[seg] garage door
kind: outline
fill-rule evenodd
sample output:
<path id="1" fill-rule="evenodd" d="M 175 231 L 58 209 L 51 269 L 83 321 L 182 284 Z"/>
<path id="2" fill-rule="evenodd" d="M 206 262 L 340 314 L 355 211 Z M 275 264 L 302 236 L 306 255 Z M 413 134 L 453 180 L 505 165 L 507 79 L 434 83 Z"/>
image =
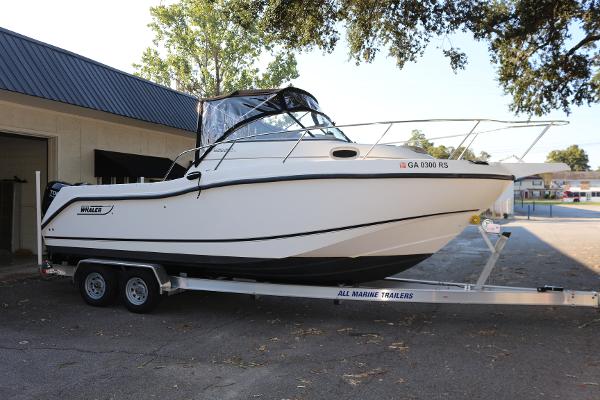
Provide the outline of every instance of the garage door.
<path id="1" fill-rule="evenodd" d="M 21 251 L 34 253 L 36 248 L 35 205 L 35 171 L 40 169 L 42 185 L 45 186 L 47 179 L 48 153 L 48 144 L 46 139 L 10 134 L 0 132 L 0 252 L 10 252 Z"/>

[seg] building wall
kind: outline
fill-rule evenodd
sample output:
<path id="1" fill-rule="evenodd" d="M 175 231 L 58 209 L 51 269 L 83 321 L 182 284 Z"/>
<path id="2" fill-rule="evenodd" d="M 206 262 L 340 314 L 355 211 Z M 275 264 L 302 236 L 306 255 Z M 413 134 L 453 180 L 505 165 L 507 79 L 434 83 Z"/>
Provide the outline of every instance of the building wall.
<path id="1" fill-rule="evenodd" d="M 494 203 L 491 209 L 494 218 L 503 217 L 505 214 L 509 216 L 514 214 L 514 191 L 515 193 L 514 183 L 511 183 L 507 188 Z"/>
<path id="2" fill-rule="evenodd" d="M 517 190 L 543 190 L 544 188 L 544 183 L 543 179 L 539 178 L 540 179 L 531 179 L 527 178 L 525 179 L 521 179 L 516 181 L 514 186 L 516 191 Z"/>
<path id="3" fill-rule="evenodd" d="M 29 172 L 21 178 L 34 182 L 34 176 L 28 176 L 36 169 L 41 169 L 44 178 L 69 182 L 86 182 L 94 184 L 98 181 L 94 176 L 94 149 L 105 150 L 164 157 L 172 159 L 183 150 L 195 147 L 195 134 L 157 125 L 59 103 L 0 91 L 0 132 L 48 139 L 48 156 L 47 163 L 40 163 L 38 156 L 28 154 L 38 151 L 32 147 L 11 151 L 23 160 L 21 166 L 28 166 Z M 22 248 L 35 252 L 35 231 L 34 184 L 22 195 L 21 238 Z M 0 179 L 13 177 L 2 175 L 9 170 L 0 165 Z M 191 154 L 186 158 L 178 162 L 186 167 L 192 158 Z M 7 148 L 3 150 L 12 152 Z"/>
<path id="4" fill-rule="evenodd" d="M 0 131 L 50 138 L 49 163 L 49 180 L 57 179 L 69 182 L 84 182 L 95 183 L 93 149 L 105 150 L 172 158 L 182 151 L 195 146 L 195 136 L 190 133 L 169 133 L 167 127 L 155 126 L 155 128 L 138 126 L 130 123 L 124 117 L 122 123 L 103 119 L 105 113 L 97 112 L 99 118 L 78 115 L 77 113 L 63 112 L 4 101 L 0 100 Z M 191 157 L 179 163 L 186 166 Z M 70 107 L 69 111 L 79 111 L 77 107 Z"/>

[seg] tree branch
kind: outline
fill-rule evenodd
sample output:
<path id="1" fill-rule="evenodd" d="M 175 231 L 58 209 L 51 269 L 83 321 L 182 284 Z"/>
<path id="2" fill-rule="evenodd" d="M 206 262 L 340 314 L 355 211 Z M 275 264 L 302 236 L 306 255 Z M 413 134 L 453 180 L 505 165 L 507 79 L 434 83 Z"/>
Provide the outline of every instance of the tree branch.
<path id="1" fill-rule="evenodd" d="M 600 35 L 589 35 L 584 38 L 576 45 L 569 50 L 564 56 L 568 57 L 574 54 L 575 52 L 588 43 L 600 40 Z"/>

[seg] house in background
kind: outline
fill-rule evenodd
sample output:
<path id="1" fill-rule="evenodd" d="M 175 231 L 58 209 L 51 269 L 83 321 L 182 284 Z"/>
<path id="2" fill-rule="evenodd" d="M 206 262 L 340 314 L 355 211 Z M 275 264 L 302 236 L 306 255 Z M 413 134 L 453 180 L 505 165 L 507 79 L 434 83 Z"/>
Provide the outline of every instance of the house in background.
<path id="1" fill-rule="evenodd" d="M 161 86 L 67 51 L 4 29 L 0 28 L 0 252 L 5 254 L 17 251 L 35 252 L 35 170 L 42 171 L 42 185 L 52 180 L 98 184 L 136 182 L 142 177 L 159 179 L 163 176 L 174 157 L 183 150 L 196 147 L 197 101 L 195 97 Z M 181 160 L 176 170 L 181 177 L 189 164 L 189 160 Z"/>
<path id="2" fill-rule="evenodd" d="M 536 175 L 532 175 L 534 176 L 529 176 L 518 179 L 514 182 L 514 199 L 543 199 L 545 195 L 545 189 L 544 180 L 542 176 Z"/>

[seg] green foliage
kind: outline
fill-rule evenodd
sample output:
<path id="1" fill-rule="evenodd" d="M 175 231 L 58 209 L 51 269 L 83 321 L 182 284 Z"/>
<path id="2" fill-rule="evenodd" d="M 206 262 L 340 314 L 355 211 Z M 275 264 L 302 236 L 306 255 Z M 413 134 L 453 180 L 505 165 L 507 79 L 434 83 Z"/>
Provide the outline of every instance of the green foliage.
<path id="1" fill-rule="evenodd" d="M 588 156 L 584 150 L 577 145 L 570 145 L 567 149 L 563 150 L 554 150 L 550 152 L 547 156 L 547 162 L 559 162 L 566 163 L 570 167 L 572 171 L 589 171 L 590 169 Z"/>
<path id="2" fill-rule="evenodd" d="M 406 143 L 407 145 L 412 146 L 419 147 L 427 151 L 433 147 L 433 143 L 427 139 L 424 133 L 419 130 L 416 129 L 412 130 L 410 139 Z"/>
<path id="3" fill-rule="evenodd" d="M 428 154 L 437 159 L 449 159 L 452 154 L 455 152 L 454 159 L 456 159 L 465 149 L 464 147 L 460 147 L 455 151 L 455 148 L 451 146 L 449 147 L 442 145 L 435 146 L 432 142 L 428 140 L 423 132 L 419 130 L 413 130 L 410 138 L 407 142 L 407 145 L 412 146 L 419 147 L 425 150 Z M 483 150 L 478 157 L 471 149 L 467 149 L 462 158 L 467 160 L 486 161 L 492 156 Z"/>
<path id="4" fill-rule="evenodd" d="M 513 98 L 511 109 L 517 113 L 543 115 L 554 109 L 561 109 L 568 113 L 572 105 L 600 103 L 600 6 L 597 0 L 497 0 L 493 1 L 475 0 L 299 0 L 291 2 L 282 0 L 233 0 L 251 10 L 261 28 L 293 49 L 320 48 L 327 52 L 333 51 L 340 38 L 340 30 L 345 29 L 351 59 L 357 63 L 373 61 L 382 49 L 395 59 L 399 68 L 420 58 L 432 40 L 443 43 L 440 49 L 454 71 L 464 68 L 467 62 L 467 55 L 448 40 L 449 36 L 458 32 L 470 32 L 475 39 L 487 43 L 492 63 L 496 64 L 499 84 Z"/>
<path id="5" fill-rule="evenodd" d="M 453 148 L 444 146 L 445 145 L 440 145 L 438 146 L 433 146 L 427 150 L 428 154 L 437 159 L 448 159 L 450 156 L 453 150 Z"/>
<path id="6" fill-rule="evenodd" d="M 600 86 L 598 80 L 598 63 L 600 56 L 597 45 L 600 41 L 600 8 L 597 2 L 569 0 L 558 1 L 542 0 L 524 0 L 515 2 L 487 3 L 479 8 L 478 12 L 486 18 L 474 21 L 472 25 L 476 38 L 488 41 L 493 61 L 499 65 L 498 72 L 499 81 L 504 90 L 513 97 L 512 111 L 541 115 L 547 113 L 554 109 L 561 109 L 568 113 L 571 105 L 589 104 L 600 101 Z"/>
<path id="7" fill-rule="evenodd" d="M 279 87 L 298 76 L 296 60 L 291 50 L 278 47 L 271 36 L 265 33 L 257 24 L 253 23 L 254 16 L 251 9 L 234 0 L 181 0 L 175 4 L 151 7 L 152 22 L 149 26 L 154 32 L 153 46 L 146 49 L 142 56 L 140 64 L 134 64 L 138 76 L 202 97 L 215 96 L 241 89 Z M 272 59 L 260 69 L 259 64 L 269 53 Z"/>

